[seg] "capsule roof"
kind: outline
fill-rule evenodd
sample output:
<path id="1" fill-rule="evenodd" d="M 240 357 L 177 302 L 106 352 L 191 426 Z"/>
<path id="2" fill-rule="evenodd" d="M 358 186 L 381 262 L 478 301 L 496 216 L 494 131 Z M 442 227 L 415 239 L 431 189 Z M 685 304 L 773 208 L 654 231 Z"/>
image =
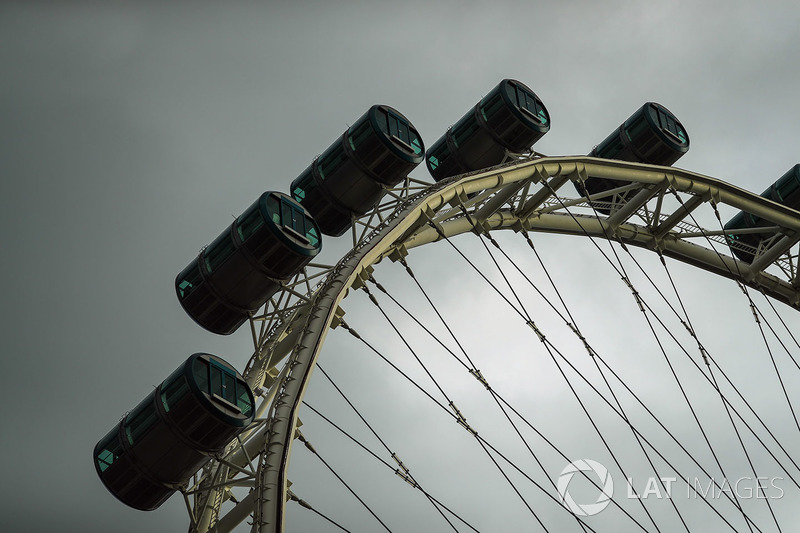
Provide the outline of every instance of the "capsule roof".
<path id="1" fill-rule="evenodd" d="M 658 134 L 664 142 L 677 151 L 684 152 L 688 151 L 690 141 L 685 129 L 678 119 L 666 108 L 662 105 L 654 102 L 646 102 L 643 107 L 646 109 L 645 118 L 651 126 Z"/>
<path id="2" fill-rule="evenodd" d="M 425 150 L 423 142 L 417 130 L 403 114 L 390 106 L 375 104 L 366 112 L 374 130 L 381 133 L 380 138 L 395 154 L 405 160 L 418 164 L 422 162 Z"/>
<path id="3" fill-rule="evenodd" d="M 502 97 L 512 110 L 516 117 L 533 130 L 537 130 L 543 132 L 547 132 L 550 127 L 550 118 L 549 114 L 540 98 L 527 86 L 521 82 L 511 79 L 504 79 L 500 84 Z"/>

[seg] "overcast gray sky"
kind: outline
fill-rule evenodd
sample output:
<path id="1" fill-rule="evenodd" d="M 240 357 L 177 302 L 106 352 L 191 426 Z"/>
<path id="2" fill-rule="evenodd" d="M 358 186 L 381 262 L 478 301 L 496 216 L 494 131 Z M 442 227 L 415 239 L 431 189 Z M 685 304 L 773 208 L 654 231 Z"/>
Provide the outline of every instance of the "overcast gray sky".
<path id="1" fill-rule="evenodd" d="M 126 508 L 103 489 L 89 458 L 95 442 L 187 356 L 196 351 L 215 352 L 242 369 L 252 349 L 246 331 L 224 338 L 205 332 L 185 316 L 174 295 L 174 276 L 263 190 L 281 190 L 373 103 L 388 103 L 408 116 L 429 146 L 502 78 L 517 78 L 535 90 L 550 111 L 553 127 L 536 148 L 551 155 L 585 154 L 646 100 L 661 102 L 683 120 L 693 148 L 677 165 L 759 192 L 798 160 L 798 73 L 800 9 L 795 2 L 588 2 L 469 2 L 297 2 L 174 2 L 170 3 L 4 2 L 0 5 L 0 271 L 5 282 L 0 329 L 4 338 L 0 446 L 4 482 L 0 494 L 0 523 L 6 531 L 183 531 L 188 523 L 182 503 L 176 496 L 157 512 L 143 513 Z M 323 259 L 334 262 L 342 248 L 327 241 Z M 714 298 L 736 296 L 729 283 Z M 411 175 L 428 178 L 423 165 Z M 336 362 L 322 360 L 333 372 Z"/>

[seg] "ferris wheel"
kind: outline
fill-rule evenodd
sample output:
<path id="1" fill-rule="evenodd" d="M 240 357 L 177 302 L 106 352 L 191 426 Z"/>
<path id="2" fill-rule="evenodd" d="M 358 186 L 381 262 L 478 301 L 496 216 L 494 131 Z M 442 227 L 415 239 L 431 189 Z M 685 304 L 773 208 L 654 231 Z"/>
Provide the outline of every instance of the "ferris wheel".
<path id="1" fill-rule="evenodd" d="M 288 467 L 297 442 L 320 459 L 375 520 L 372 527 L 393 530 L 324 458 L 300 427 L 300 417 L 319 416 L 356 443 L 366 447 L 304 400 L 330 332 L 345 336 L 379 358 L 459 431 L 461 438 L 477 444 L 485 461 L 495 466 L 535 528 L 558 530 L 537 509 L 548 504 L 577 530 L 603 531 L 591 517 L 609 507 L 634 530 L 659 531 L 661 524 L 688 530 L 712 519 L 720 531 L 779 531 L 793 522 L 783 509 L 776 513 L 766 489 L 780 489 L 782 498 L 798 500 L 800 472 L 794 455 L 800 431 L 795 412 L 797 396 L 797 364 L 794 336 L 770 300 L 800 309 L 796 245 L 800 240 L 799 165 L 759 196 L 717 179 L 669 166 L 688 149 L 688 137 L 679 121 L 662 106 L 648 102 L 586 157 L 545 157 L 530 148 L 549 129 L 550 115 L 535 93 L 519 82 L 505 80 L 426 152 L 416 131 L 405 117 L 389 106 L 374 106 L 291 185 L 292 196 L 266 192 L 177 277 L 176 290 L 184 308 L 202 326 L 223 335 L 249 325 L 255 351 L 241 374 L 216 356 L 195 353 L 94 449 L 101 480 L 149 433 L 153 442 L 173 439 L 174 482 L 136 486 L 104 482 L 110 489 L 157 494 L 138 508 L 154 508 L 178 490 L 185 498 L 192 532 L 232 531 L 246 520 L 254 532 L 285 531 L 289 504 L 308 510 L 333 527 L 348 531 L 347 525 L 293 488 Z M 574 380 L 586 391 L 574 394 L 590 434 L 599 437 L 607 464 L 568 454 L 537 431 L 537 425 L 472 358 L 414 265 L 420 247 L 446 246 L 527 335 L 524 341 L 552 359 L 570 389 Z M 678 398 L 692 428 L 703 436 L 700 452 L 687 450 L 675 427 L 663 424 L 629 381 L 620 377 L 560 293 L 535 244 L 540 234 L 571 235 L 589 243 L 593 261 L 614 271 L 658 342 L 671 339 L 686 352 L 686 364 L 708 388 L 702 397 L 716 402 L 712 416 L 730 418 L 723 437 L 708 436 L 693 391 L 686 392 L 665 350 L 662 357 L 683 396 Z M 769 351 L 769 373 L 787 432 L 742 394 L 736 379 L 695 328 L 669 270 L 674 261 L 707 271 L 738 286 Z M 483 431 L 470 412 L 426 363 L 389 313 L 391 308 L 461 364 L 474 386 L 472 394 L 490 399 L 530 454 L 527 467 Z M 403 488 L 422 495 L 439 523 L 430 530 L 480 530 L 467 515 L 428 488 L 411 464 L 385 442 L 325 371 L 321 371 L 385 448 L 384 462 Z M 215 282 L 253 235 L 271 223 L 282 231 L 270 238 L 291 252 L 267 274 L 273 284 L 255 289 L 260 274 L 236 275 L 236 283 Z M 637 488 L 628 475 L 628 497 L 610 494 L 611 471 L 626 471 L 590 414 L 598 404 L 608 411 L 655 475 Z M 378 337 L 350 322 L 344 311 L 355 294 L 364 294 L 376 317 L 381 315 L 429 379 L 427 388 L 388 356 Z M 440 322 L 437 334 L 378 273 L 385 265 L 397 264 Z M 732 469 L 722 457 L 735 434 L 756 480 L 752 501 L 724 485 Z M 572 361 L 527 301 L 535 293 L 594 370 L 594 382 L 586 378 L 586 368 Z M 709 518 L 673 498 L 650 511 L 641 493 L 664 495 L 688 470 L 704 477 L 700 490 L 687 481 L 687 493 Z M 628 270 L 641 267 L 630 248 L 646 250 L 663 265 L 671 286 L 644 295 L 650 276 L 638 277 Z M 340 236 L 350 232 L 353 247 L 334 265 L 313 262 L 323 235 Z M 193 394 L 199 399 L 185 417 L 203 419 L 184 434 L 163 430 L 156 439 L 150 425 L 179 416 L 181 399 Z M 356 163 L 355 153 L 380 151 L 372 136 L 382 131 L 397 158 L 375 157 L 374 167 Z M 567 467 L 548 473 L 533 442 L 539 437 Z M 586 504 L 569 495 L 568 485 L 581 478 L 601 495 Z M 424 158 L 434 183 L 409 178 L 407 173 Z M 480 267 L 462 243 L 471 233 L 488 267 Z M 786 485 L 758 486 L 767 462 Z M 534 281 L 527 265 L 532 256 L 544 270 L 547 288 Z M 225 424 L 197 412 L 226 412 Z M 719 212 L 726 208 L 739 213 L 726 224 Z M 368 179 L 381 164 L 383 181 Z M 349 189 L 337 186 L 339 176 L 348 176 Z M 639 411 L 647 421 L 634 422 L 633 411 Z M 684 328 L 682 345 L 673 324 Z M 157 414 L 147 415 L 149 405 L 157 405 Z"/>

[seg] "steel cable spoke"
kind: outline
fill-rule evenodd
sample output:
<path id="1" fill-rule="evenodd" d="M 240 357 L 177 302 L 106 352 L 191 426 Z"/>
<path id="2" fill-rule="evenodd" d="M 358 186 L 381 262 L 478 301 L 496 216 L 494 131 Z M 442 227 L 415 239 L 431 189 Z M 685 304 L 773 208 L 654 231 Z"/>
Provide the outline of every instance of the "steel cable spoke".
<path id="1" fill-rule="evenodd" d="M 451 398 L 447 394 L 442 387 L 423 362 L 402 333 L 388 316 L 370 290 L 365 284 L 362 289 L 368 296 L 370 300 L 379 310 L 381 314 L 386 320 L 428 376 L 447 401 L 451 409 L 456 413 L 458 422 L 471 432 L 476 436 L 478 435 L 471 429 Z M 488 451 L 480 440 L 479 443 L 499 471 L 535 519 L 545 531 L 549 531 L 541 519 L 513 482 Z"/>
<path id="2" fill-rule="evenodd" d="M 395 458 L 399 465 L 402 465 L 396 455 L 374 429 L 340 388 L 333 380 L 327 372 L 325 372 L 321 365 L 317 365 L 317 367 L 339 394 L 378 440 L 390 455 L 391 457 Z M 430 497 L 427 497 L 444 519 L 454 530 L 455 528 L 448 518 L 443 514 Z M 408 469 L 404 469 L 406 474 L 411 477 L 415 484 L 418 484 L 411 475 Z M 427 495 L 427 494 L 423 489 L 423 493 Z"/>
<path id="3" fill-rule="evenodd" d="M 518 310 L 504 294 L 495 286 L 494 285 L 478 267 L 474 265 L 474 263 L 461 252 L 452 242 L 447 236 L 442 233 L 436 228 L 442 238 L 446 240 L 455 251 L 472 267 L 475 272 L 479 274 L 481 278 L 483 278 L 494 290 L 498 295 L 500 295 L 503 300 L 524 320 L 526 320 L 526 318 L 524 314 Z M 597 394 L 608 404 L 608 400 L 596 389 L 594 389 Z M 624 420 L 628 423 L 624 415 L 615 409 L 614 409 L 617 414 Z M 732 529 L 735 529 L 729 522 L 720 515 Z M 600 250 L 603 254 L 608 260 L 610 263 L 610 258 L 601 250 Z M 588 380 L 587 381 L 585 377 L 583 377 L 581 373 L 582 380 L 583 379 L 594 388 Z M 622 273 L 623 272 L 618 269 L 612 264 L 612 265 L 618 273 Z M 731 500 L 730 496 L 728 499 L 738 508 L 735 501 Z M 748 522 L 748 523 L 752 523 L 752 519 L 746 518 Z M 580 374 L 579 370 L 578 372 L 573 366 L 573 370 Z M 656 317 L 661 323 L 663 328 L 663 322 L 660 321 L 657 316 Z M 588 232 L 587 235 L 591 240 L 593 238 L 592 237 L 588 235 Z M 566 360 L 563 355 L 559 354 L 563 358 Z M 678 342 L 678 341 L 674 337 L 672 338 Z M 607 366 L 606 362 L 603 364 Z M 614 407 L 609 404 L 612 408 L 613 409 Z M 716 482 L 713 483 L 716 485 Z M 597 246 L 596 244 L 595 242 L 595 246 Z M 640 432 L 639 435 L 641 435 Z M 716 509 L 715 512 L 717 512 Z M 713 482 L 713 477 L 712 480 Z M 713 510 L 713 505 L 712 508 Z"/>
<path id="4" fill-rule="evenodd" d="M 348 438 L 366 452 L 384 465 L 391 471 L 406 481 L 409 485 L 423 493 L 429 500 L 448 523 L 453 530 L 457 530 L 450 520 L 442 513 L 440 507 L 444 509 L 472 530 L 477 532 L 478 530 L 468 522 L 425 490 L 410 473 L 407 469 L 403 469 L 401 474 L 401 469 L 393 466 L 387 461 L 381 457 L 341 427 L 304 400 L 303 404 L 338 431 Z M 403 477 L 404 475 L 409 477 Z"/>
<path id="5" fill-rule="evenodd" d="M 530 322 L 526 320 L 525 315 L 516 308 L 511 302 L 486 276 L 470 259 L 465 256 L 462 251 L 452 243 L 448 237 L 440 233 L 440 234 L 450 245 L 473 269 L 477 273 L 483 278 L 506 303 L 524 320 L 530 325 Z M 601 398 L 604 401 L 613 409 L 615 413 L 619 416 L 628 424 L 630 423 L 623 414 L 619 411 L 606 399 L 604 395 L 597 390 L 591 382 L 587 379 L 570 363 L 566 359 L 555 347 L 551 345 L 548 341 L 545 345 L 549 354 L 550 354 L 551 358 L 555 359 L 552 354 L 550 350 L 552 347 L 556 353 L 570 365 L 575 372 L 581 376 L 581 377 Z M 707 503 L 712 509 L 716 513 L 733 529 L 736 530 L 705 498 L 705 497 L 700 498 Z M 572 388 L 571 384 L 564 374 L 557 362 L 556 363 L 557 367 L 558 367 L 565 379 L 569 387 Z M 652 447 L 656 453 L 660 455 L 662 459 L 666 460 L 648 441 L 648 445 Z M 712 476 L 712 481 L 715 486 L 720 487 L 716 482 Z M 590 422 L 594 425 L 594 422 L 589 415 Z M 735 504 L 726 493 L 726 497 L 730 500 Z M 643 437 L 640 432 L 636 431 L 639 436 Z M 540 339 L 544 342 L 546 342 L 541 336 Z M 613 451 L 609 451 L 613 457 Z M 680 446 L 685 450 L 686 447 Z M 583 406 L 584 412 L 585 410 L 585 406 Z M 582 400 L 578 399 L 579 403 Z M 597 428 L 598 433 L 600 428 Z M 748 517 L 748 521 L 753 522 L 749 519 Z M 629 392 L 633 393 L 629 389 Z M 659 423 L 663 426 L 659 420 Z M 702 470 L 705 472 L 705 469 Z M 693 459 L 695 462 L 697 461 Z M 614 501 L 612 497 L 612 501 Z"/>

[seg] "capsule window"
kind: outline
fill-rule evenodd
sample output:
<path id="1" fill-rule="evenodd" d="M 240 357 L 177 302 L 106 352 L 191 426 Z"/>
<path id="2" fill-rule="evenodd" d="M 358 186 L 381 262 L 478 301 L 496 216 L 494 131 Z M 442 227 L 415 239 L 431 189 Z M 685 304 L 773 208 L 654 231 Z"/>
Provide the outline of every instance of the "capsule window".
<path id="1" fill-rule="evenodd" d="M 775 189 L 778 197 L 782 201 L 786 201 L 794 191 L 798 190 L 798 181 L 794 172 L 791 172 L 784 178 L 775 184 Z"/>
<path id="2" fill-rule="evenodd" d="M 267 212 L 275 224 L 287 228 L 299 238 L 308 240 L 315 246 L 319 241 L 319 237 L 310 218 L 305 213 L 301 206 L 295 204 L 289 200 L 284 198 L 278 199 L 270 195 L 267 200 Z M 299 187 L 294 190 L 296 192 Z"/>
<path id="3" fill-rule="evenodd" d="M 485 120 L 488 120 L 495 115 L 497 111 L 503 107 L 503 102 L 501 94 L 498 92 L 489 98 L 485 98 L 481 104 L 481 112 Z"/>
<path id="4" fill-rule="evenodd" d="M 194 360 L 192 372 L 193 371 L 195 382 L 200 390 L 204 392 L 209 392 L 209 366 L 207 361 L 198 358 Z"/>
<path id="5" fill-rule="evenodd" d="M 285 199 L 281 199 L 281 219 L 279 222 L 285 229 L 289 229 L 297 237 L 301 239 L 311 240 L 307 235 L 306 227 L 313 227 L 301 207 L 292 203 Z"/>
<path id="6" fill-rule="evenodd" d="M 520 106 L 531 111 L 535 111 L 535 102 L 531 95 L 528 94 L 525 90 L 520 87 L 517 87 L 518 98 Z"/>
<path id="7" fill-rule="evenodd" d="M 516 90 L 517 101 L 518 105 L 522 110 L 527 111 L 543 124 L 547 122 L 547 118 L 543 109 L 536 100 L 535 96 L 517 85 Z"/>
<path id="8" fill-rule="evenodd" d="M 223 377 L 221 368 L 215 365 L 211 365 L 210 370 L 210 387 L 207 392 L 221 396 Z"/>
<path id="9" fill-rule="evenodd" d="M 234 406 L 238 406 L 238 402 L 240 395 L 237 394 L 237 381 L 235 373 L 228 368 L 218 364 L 212 360 L 210 365 L 204 364 L 202 370 L 208 371 L 208 376 L 204 381 L 206 388 L 201 387 L 201 390 L 213 396 L 216 396 L 225 400 Z M 196 366 L 195 372 L 202 369 Z"/>
<path id="10" fill-rule="evenodd" d="M 237 380 L 236 384 L 238 397 L 236 404 L 245 416 L 249 416 L 253 408 L 253 406 L 248 389 L 247 385 L 241 380 Z"/>
<path id="11" fill-rule="evenodd" d="M 281 201 L 281 220 L 283 225 L 291 227 L 293 229 L 295 229 L 295 223 L 293 215 L 293 210 L 291 205 L 285 201 Z"/>
<path id="12" fill-rule="evenodd" d="M 236 395 L 236 381 L 235 376 L 227 372 L 223 372 L 222 392 L 221 396 L 226 400 L 235 405 L 237 400 Z"/>
<path id="13" fill-rule="evenodd" d="M 169 412 L 171 408 L 175 406 L 185 395 L 188 391 L 188 384 L 182 373 L 175 375 L 171 382 L 162 386 L 161 399 L 165 412 Z"/>
<path id="14" fill-rule="evenodd" d="M 365 120 L 352 128 L 348 137 L 351 146 L 353 150 L 357 150 L 360 145 L 369 137 L 372 132 L 370 124 L 368 120 Z"/>
<path id="15" fill-rule="evenodd" d="M 316 248 L 319 242 L 319 236 L 317 231 L 312 221 L 309 217 L 305 217 L 305 226 L 307 229 L 305 235 L 309 242 L 311 246 Z"/>
<path id="16" fill-rule="evenodd" d="M 744 212 L 739 212 L 733 219 L 727 223 L 725 229 L 733 230 L 756 227 L 764 220 L 759 217 L 755 216 L 750 213 Z M 736 239 L 741 239 L 742 235 L 727 235 L 730 237 Z"/>
<path id="17" fill-rule="evenodd" d="M 96 457 L 97 465 L 101 472 L 103 472 L 114 464 L 123 454 L 124 450 L 118 436 L 118 425 L 103 439 L 98 447 L 99 451 Z"/>
<path id="18" fill-rule="evenodd" d="M 235 244 L 229 232 L 225 232 L 212 243 L 205 251 L 205 261 L 208 272 L 214 272 L 235 252 Z"/>
<path id="19" fill-rule="evenodd" d="M 452 136 L 454 142 L 456 146 L 459 146 L 468 140 L 478 128 L 478 124 L 471 113 L 453 127 Z"/>
<path id="20" fill-rule="evenodd" d="M 389 135 L 395 138 L 403 143 L 407 149 L 411 149 L 416 154 L 420 154 L 422 150 L 421 144 L 416 132 L 412 130 L 407 122 L 402 118 L 390 112 L 388 113 Z"/>
<path id="21" fill-rule="evenodd" d="M 281 225 L 280 201 L 275 197 L 271 195 L 268 196 L 266 206 L 268 215 L 271 219 L 276 225 Z"/>
<path id="22" fill-rule="evenodd" d="M 446 143 L 442 141 L 432 152 L 428 159 L 431 165 L 431 169 L 435 170 L 438 166 L 444 163 L 451 155 Z"/>
<path id="23" fill-rule="evenodd" d="M 270 196 L 267 200 L 267 212 L 274 223 L 285 228 L 289 228 L 301 238 L 305 235 L 308 240 L 312 240 L 307 235 L 309 229 L 313 229 L 314 225 L 308 218 L 302 208 L 285 198 L 281 198 L 280 201 L 274 196 Z M 314 230 L 311 235 L 319 240 L 319 237 Z"/>
<path id="24" fill-rule="evenodd" d="M 375 115 L 378 126 L 381 131 L 388 134 L 389 131 L 388 126 L 388 119 L 386 111 L 382 109 L 377 109 Z"/>
<path id="25" fill-rule="evenodd" d="M 626 122 L 623 128 L 629 140 L 633 141 L 639 137 L 648 127 L 647 122 L 643 115 L 638 115 L 633 122 Z"/>
<path id="26" fill-rule="evenodd" d="M 197 263 L 195 264 L 188 274 L 178 283 L 178 291 L 181 298 L 185 298 L 194 291 L 194 290 L 202 281 L 199 267 Z"/>
<path id="27" fill-rule="evenodd" d="M 389 134 L 395 136 L 402 139 L 400 132 L 400 123 L 397 118 L 397 117 L 390 113 L 388 114 Z"/>
<path id="28" fill-rule="evenodd" d="M 113 464 L 113 463 L 119 456 L 116 455 L 111 451 L 107 449 L 103 449 L 97 457 L 97 461 L 101 472 L 103 472 L 109 467 Z"/>
<path id="29" fill-rule="evenodd" d="M 659 109 L 658 112 L 659 122 L 661 127 L 665 129 L 668 129 L 668 118 L 664 112 L 662 111 L 664 110 Z"/>
<path id="30" fill-rule="evenodd" d="M 407 144 L 411 143 L 410 133 L 408 125 L 404 120 L 391 113 L 388 114 L 389 130 L 390 135 L 395 136 Z"/>
<path id="31" fill-rule="evenodd" d="M 526 109 L 531 110 L 529 107 L 530 103 L 528 98 L 529 96 L 527 92 L 522 88 L 518 86 L 516 90 L 518 98 L 519 106 Z M 533 99 L 531 97 L 531 104 Z"/>
<path id="32" fill-rule="evenodd" d="M 144 436 L 156 421 L 157 415 L 152 396 L 148 396 L 146 400 L 141 403 L 135 410 L 126 417 L 125 426 L 125 431 L 129 442 L 132 446 L 143 436 Z"/>
<path id="33" fill-rule="evenodd" d="M 661 128 L 665 131 L 672 134 L 682 142 L 686 142 L 685 134 L 679 126 L 674 117 L 666 113 L 662 109 L 658 109 L 658 117 Z"/>
<path id="34" fill-rule="evenodd" d="M 215 395 L 238 407 L 243 413 L 248 414 L 241 406 L 243 397 L 247 399 L 244 404 L 249 405 L 252 410 L 246 390 L 246 385 L 237 378 L 235 372 L 228 368 L 213 361 L 210 364 L 202 359 L 196 359 L 193 366 L 193 372 L 197 383 L 200 390 L 210 395 Z"/>
<path id="35" fill-rule="evenodd" d="M 674 119 L 665 113 L 660 110 L 659 115 L 662 127 L 664 129 L 671 133 L 677 135 L 677 130 Z"/>
<path id="36" fill-rule="evenodd" d="M 242 243 L 250 237 L 263 226 L 264 222 L 259 206 L 256 204 L 250 211 L 237 220 L 237 230 Z"/>
<path id="37" fill-rule="evenodd" d="M 673 118 L 669 116 L 667 116 L 667 129 L 677 135 L 677 129 L 676 124 Z"/>
<path id="38" fill-rule="evenodd" d="M 299 202 L 305 199 L 306 195 L 312 192 L 316 186 L 311 170 L 307 169 L 303 175 L 294 181 L 296 185 L 292 191 L 293 198 Z M 270 200 L 277 206 L 277 200 L 270 196 L 267 203 L 268 211 L 270 213 Z"/>
<path id="39" fill-rule="evenodd" d="M 410 144 L 415 154 L 418 155 L 422 153 L 422 148 L 420 139 L 416 136 L 415 135 L 412 139 Z"/>
<path id="40" fill-rule="evenodd" d="M 336 171 L 344 162 L 346 158 L 342 145 L 337 142 L 333 147 L 325 152 L 320 158 L 318 165 L 318 170 L 321 178 L 323 179 Z"/>
<path id="41" fill-rule="evenodd" d="M 539 117 L 540 122 L 543 124 L 547 124 L 548 120 L 547 114 L 544 109 L 539 103 L 537 100 L 536 105 L 536 110 L 535 114 Z"/>
<path id="42" fill-rule="evenodd" d="M 613 159 L 622 151 L 624 147 L 622 141 L 618 135 L 615 135 L 611 142 L 602 144 L 597 147 L 597 157 L 608 159 Z"/>

